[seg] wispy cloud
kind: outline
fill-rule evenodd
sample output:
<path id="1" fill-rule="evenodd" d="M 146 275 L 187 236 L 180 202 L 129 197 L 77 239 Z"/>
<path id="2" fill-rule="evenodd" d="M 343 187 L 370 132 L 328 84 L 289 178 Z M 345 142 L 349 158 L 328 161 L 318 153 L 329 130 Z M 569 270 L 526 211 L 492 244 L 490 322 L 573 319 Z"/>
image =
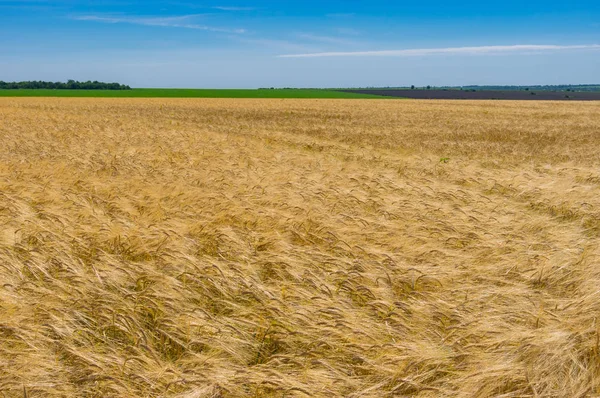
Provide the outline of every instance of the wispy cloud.
<path id="1" fill-rule="evenodd" d="M 169 27 L 191 29 L 224 33 L 234 33 L 238 34 L 245 33 L 246 29 L 237 29 L 209 26 L 191 22 L 194 18 L 207 15 L 205 14 L 191 14 L 189 15 L 167 17 L 150 17 L 128 16 L 113 16 L 93 15 L 71 16 L 71 19 L 82 21 L 90 21 L 114 24 L 121 23 L 140 25 L 146 26 Z"/>
<path id="2" fill-rule="evenodd" d="M 587 45 L 519 45 L 497 46 L 461 47 L 437 48 L 413 49 L 373 51 L 337 52 L 329 52 L 298 54 L 292 54 L 280 55 L 277 57 L 286 58 L 330 57 L 358 57 L 381 56 L 422 56 L 442 54 L 473 55 L 537 52 L 586 49 L 591 50 L 600 50 L 600 44 L 589 44 Z"/>
<path id="3" fill-rule="evenodd" d="M 335 31 L 342 35 L 357 36 L 361 34 L 362 33 L 358 30 L 353 28 L 337 27 L 339 28 L 335 28 Z"/>
<path id="4" fill-rule="evenodd" d="M 323 43 L 339 45 L 357 45 L 357 42 L 333 36 L 329 36 L 317 35 L 309 33 L 301 33 L 296 36 L 301 39 L 311 41 Z"/>
<path id="5" fill-rule="evenodd" d="M 252 45 L 253 46 L 258 46 L 262 48 L 269 48 L 278 51 L 314 51 L 317 49 L 313 46 L 309 46 L 299 43 L 283 39 L 276 39 L 262 38 L 243 36 L 235 35 L 237 36 L 230 35 L 228 38 L 239 43 Z"/>
<path id="6" fill-rule="evenodd" d="M 224 11 L 252 11 L 257 9 L 254 7 L 246 7 L 228 6 L 214 6 L 211 8 Z"/>

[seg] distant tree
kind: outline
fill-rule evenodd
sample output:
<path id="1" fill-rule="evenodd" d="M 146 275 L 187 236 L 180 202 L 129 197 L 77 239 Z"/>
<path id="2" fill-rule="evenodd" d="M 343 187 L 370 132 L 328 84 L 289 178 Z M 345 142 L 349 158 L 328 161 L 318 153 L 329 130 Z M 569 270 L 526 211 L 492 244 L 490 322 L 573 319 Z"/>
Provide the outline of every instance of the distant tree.
<path id="1" fill-rule="evenodd" d="M 429 84 L 427 87 L 427 90 L 430 90 L 431 88 L 431 87 Z"/>
<path id="2" fill-rule="evenodd" d="M 413 85 L 411 85 L 411 89 L 414 90 L 415 88 L 415 86 Z"/>
<path id="3" fill-rule="evenodd" d="M 0 89 L 56 89 L 61 90 L 65 89 L 78 90 L 131 90 L 131 87 L 117 83 L 104 83 L 96 81 L 92 82 L 91 81 L 81 82 L 73 80 L 69 80 L 65 83 L 59 82 L 29 81 L 17 82 L 6 82 L 0 81 Z"/>

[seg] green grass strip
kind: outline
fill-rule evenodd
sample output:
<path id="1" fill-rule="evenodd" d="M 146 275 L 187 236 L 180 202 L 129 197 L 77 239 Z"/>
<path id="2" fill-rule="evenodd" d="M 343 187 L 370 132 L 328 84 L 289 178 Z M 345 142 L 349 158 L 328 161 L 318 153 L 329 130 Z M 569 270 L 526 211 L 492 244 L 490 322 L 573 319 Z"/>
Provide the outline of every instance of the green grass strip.
<path id="1" fill-rule="evenodd" d="M 375 99 L 390 98 L 375 95 L 351 93 L 331 90 L 313 89 L 262 89 L 258 90 L 248 89 L 161 89 L 143 88 L 145 89 L 119 90 L 67 90 L 33 89 L 0 90 L 0 97 L 79 97 L 134 98 L 278 98 L 339 99 Z"/>

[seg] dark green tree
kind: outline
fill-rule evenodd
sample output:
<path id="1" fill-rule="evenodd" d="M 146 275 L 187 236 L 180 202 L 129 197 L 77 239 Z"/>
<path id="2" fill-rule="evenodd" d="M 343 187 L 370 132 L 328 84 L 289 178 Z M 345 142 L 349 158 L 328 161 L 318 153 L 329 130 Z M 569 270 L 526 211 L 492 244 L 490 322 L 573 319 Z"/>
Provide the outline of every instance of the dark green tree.
<path id="1" fill-rule="evenodd" d="M 81 82 L 70 79 L 66 83 L 60 82 L 31 81 L 13 82 L 8 82 L 0 81 L 0 89 L 49 89 L 62 90 L 66 89 L 75 90 L 130 90 L 131 87 L 117 83 L 105 83 L 96 81 L 92 82 L 91 81 Z"/>

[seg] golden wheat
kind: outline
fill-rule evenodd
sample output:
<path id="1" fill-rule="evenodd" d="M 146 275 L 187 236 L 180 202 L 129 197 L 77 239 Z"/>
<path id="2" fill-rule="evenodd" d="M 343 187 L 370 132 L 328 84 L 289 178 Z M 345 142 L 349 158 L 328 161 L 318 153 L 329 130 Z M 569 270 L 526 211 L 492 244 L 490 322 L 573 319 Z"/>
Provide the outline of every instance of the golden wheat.
<path id="1" fill-rule="evenodd" d="M 48 397 L 77 396 L 100 397 L 375 397 L 390 396 L 449 397 L 575 397 L 600 396 L 600 103 L 319 100 L 0 99 L 0 391 L 6 396 Z"/>

